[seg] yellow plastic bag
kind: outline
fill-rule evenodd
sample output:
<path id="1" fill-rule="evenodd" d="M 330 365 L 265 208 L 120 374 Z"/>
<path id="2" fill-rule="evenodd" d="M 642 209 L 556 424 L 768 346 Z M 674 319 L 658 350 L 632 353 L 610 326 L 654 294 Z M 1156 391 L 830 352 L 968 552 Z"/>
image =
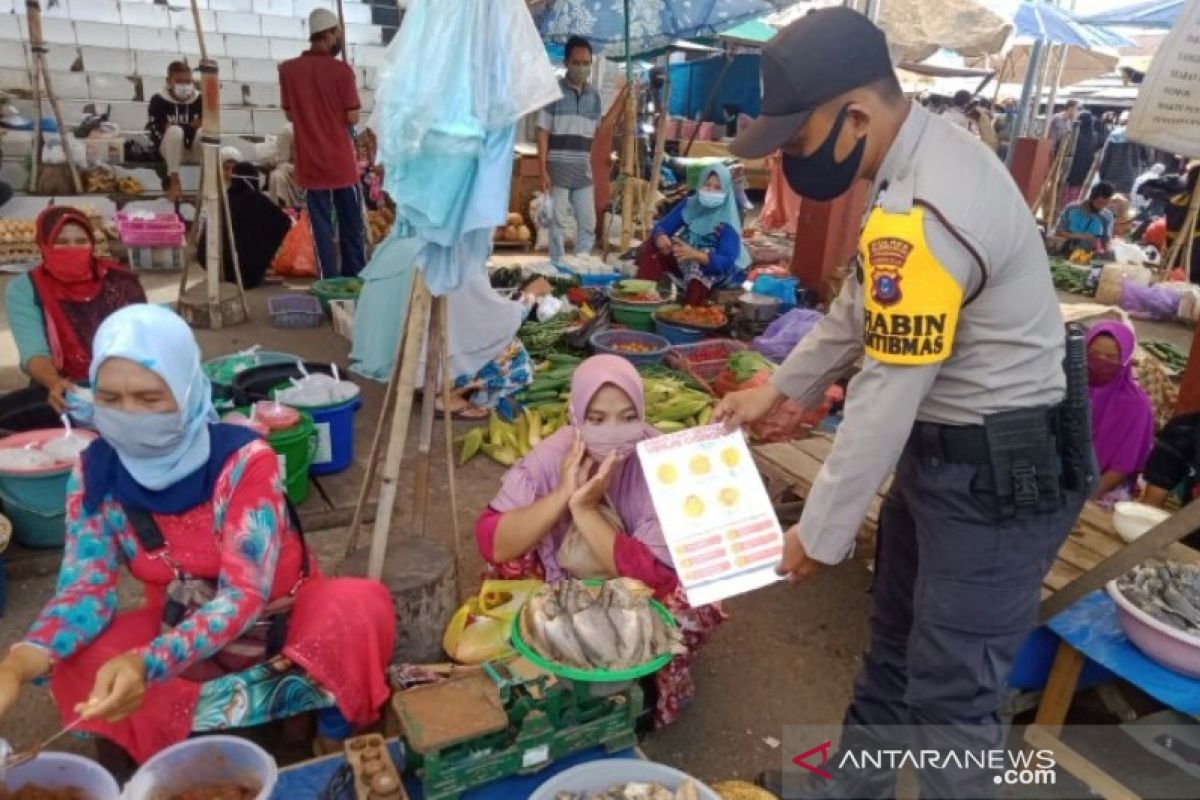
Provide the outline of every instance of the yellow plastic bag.
<path id="1" fill-rule="evenodd" d="M 443 647 L 449 657 L 458 663 L 472 665 L 505 657 L 513 653 L 509 639 L 509 632 L 512 620 L 529 597 L 541 586 L 542 582 L 537 580 L 487 580 L 483 584 L 477 597 L 472 598 L 457 610 L 448 625 L 443 637 Z"/>

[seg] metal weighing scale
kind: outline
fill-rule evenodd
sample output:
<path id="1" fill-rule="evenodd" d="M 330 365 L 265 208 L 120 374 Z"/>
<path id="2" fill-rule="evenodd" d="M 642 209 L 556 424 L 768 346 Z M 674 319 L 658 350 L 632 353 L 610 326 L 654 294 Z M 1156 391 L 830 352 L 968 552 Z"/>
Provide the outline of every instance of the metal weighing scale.
<path id="1" fill-rule="evenodd" d="M 394 694 L 393 707 L 400 723 L 411 765 L 417 769 L 427 800 L 453 800 L 467 790 L 517 774 L 533 774 L 554 761 L 586 749 L 602 747 L 610 754 L 636 745 L 635 722 L 643 709 L 643 694 L 637 680 L 604 683 L 569 679 L 549 673 L 520 656 L 511 660 L 485 663 L 479 671 Z"/>

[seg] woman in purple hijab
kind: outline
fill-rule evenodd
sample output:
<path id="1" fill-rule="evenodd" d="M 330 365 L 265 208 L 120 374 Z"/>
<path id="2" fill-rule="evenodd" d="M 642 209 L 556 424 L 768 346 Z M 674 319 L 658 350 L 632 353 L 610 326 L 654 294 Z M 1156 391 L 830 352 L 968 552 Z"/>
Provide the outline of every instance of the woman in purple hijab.
<path id="1" fill-rule="evenodd" d="M 658 434 L 644 421 L 645 401 L 641 376 L 629 361 L 619 356 L 601 355 L 583 361 L 573 375 L 569 404 L 569 425 L 546 438 L 506 473 L 498 494 L 480 516 L 475 527 L 479 549 L 494 575 L 508 579 L 535 577 L 552 582 L 572 577 L 627 577 L 642 580 L 675 615 L 689 651 L 655 674 L 649 697 L 656 728 L 671 722 L 694 693 L 689 660 L 725 617 L 717 605 L 692 608 L 687 604 L 657 517 L 636 451 L 637 443 Z"/>
<path id="2" fill-rule="evenodd" d="M 1092 498 L 1105 507 L 1130 497 L 1138 476 L 1144 467 L 1154 441 L 1153 409 L 1149 398 L 1136 381 L 1133 370 L 1135 339 L 1133 330 L 1121 322 L 1107 321 L 1092 325 L 1087 334 L 1089 387 L 1092 416 L 1093 443 L 1101 476 Z"/>

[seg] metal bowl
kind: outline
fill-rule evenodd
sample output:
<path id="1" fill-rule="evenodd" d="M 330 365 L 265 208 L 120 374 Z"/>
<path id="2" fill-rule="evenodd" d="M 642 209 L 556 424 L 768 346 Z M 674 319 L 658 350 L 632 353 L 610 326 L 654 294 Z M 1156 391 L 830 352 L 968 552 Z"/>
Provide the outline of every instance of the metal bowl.
<path id="1" fill-rule="evenodd" d="M 781 303 L 778 299 L 770 296 L 746 292 L 741 295 L 738 299 L 739 316 L 746 321 L 759 323 L 773 321 L 778 314 Z"/>

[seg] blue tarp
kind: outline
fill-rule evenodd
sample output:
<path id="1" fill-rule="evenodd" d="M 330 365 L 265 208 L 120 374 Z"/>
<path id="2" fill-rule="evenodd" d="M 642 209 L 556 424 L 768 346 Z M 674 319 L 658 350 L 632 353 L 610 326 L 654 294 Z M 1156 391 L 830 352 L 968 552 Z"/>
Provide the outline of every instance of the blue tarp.
<path id="1" fill-rule="evenodd" d="M 671 115 L 693 119 L 706 110 L 706 104 L 726 62 L 726 57 L 719 57 L 670 65 L 671 89 L 669 108 Z M 710 113 L 703 119 L 715 122 L 724 122 L 722 107 L 727 104 L 736 106 L 741 113 L 757 116 L 761 109 L 760 65 L 761 57 L 757 54 L 735 55 L 733 63 L 725 74 Z"/>

